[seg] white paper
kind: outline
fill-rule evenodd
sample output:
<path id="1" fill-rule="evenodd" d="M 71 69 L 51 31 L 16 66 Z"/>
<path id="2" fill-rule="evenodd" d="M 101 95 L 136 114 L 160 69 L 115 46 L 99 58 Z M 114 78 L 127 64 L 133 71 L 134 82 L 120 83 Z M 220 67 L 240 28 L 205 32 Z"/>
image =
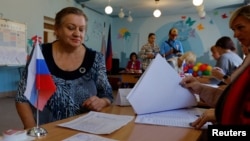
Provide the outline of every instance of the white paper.
<path id="1" fill-rule="evenodd" d="M 185 109 L 173 110 L 156 113 L 152 113 L 148 114 L 138 115 L 136 118 L 135 123 L 150 124 L 157 125 L 172 126 L 181 127 L 194 128 L 190 126 L 189 123 L 193 122 L 203 113 L 201 108 L 189 108 L 189 109 Z M 208 125 L 212 123 L 207 123 L 201 128 L 206 129 L 207 129 Z"/>
<path id="2" fill-rule="evenodd" d="M 146 71 L 145 71 L 127 97 L 128 100 L 137 114 L 143 114 L 163 111 L 184 108 L 189 107 L 197 105 L 196 97 L 188 90 L 180 85 L 181 78 L 178 73 L 174 70 L 160 54 L 157 54 L 156 58 L 151 62 Z"/>
<path id="3" fill-rule="evenodd" d="M 115 101 L 116 105 L 124 106 L 128 106 L 131 105 L 126 97 L 127 97 L 127 96 L 132 89 L 133 88 L 119 88 L 118 91 L 116 98 L 116 103 Z"/>
<path id="4" fill-rule="evenodd" d="M 78 133 L 78 134 L 72 136 L 68 138 L 63 140 L 64 141 L 118 141 L 116 140 L 110 139 L 102 137 L 95 135 L 82 133 Z"/>
<path id="5" fill-rule="evenodd" d="M 134 118 L 134 116 L 118 115 L 113 114 L 109 114 L 98 112 L 91 111 L 86 115 L 82 116 L 74 120 L 64 123 L 58 125 L 58 126 L 65 127 L 77 130 L 95 134 L 109 134 L 120 128 L 125 125 L 129 122 Z"/>

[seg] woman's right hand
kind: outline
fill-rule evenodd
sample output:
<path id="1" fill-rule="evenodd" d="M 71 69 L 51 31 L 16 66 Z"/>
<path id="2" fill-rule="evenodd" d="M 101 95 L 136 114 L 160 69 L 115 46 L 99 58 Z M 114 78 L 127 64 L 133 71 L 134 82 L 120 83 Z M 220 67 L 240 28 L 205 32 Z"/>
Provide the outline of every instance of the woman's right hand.
<path id="1" fill-rule="evenodd" d="M 200 94 L 201 90 L 202 92 L 203 86 L 195 77 L 191 76 L 187 76 L 185 77 L 184 77 L 180 83 L 180 85 L 188 89 L 194 94 Z"/>

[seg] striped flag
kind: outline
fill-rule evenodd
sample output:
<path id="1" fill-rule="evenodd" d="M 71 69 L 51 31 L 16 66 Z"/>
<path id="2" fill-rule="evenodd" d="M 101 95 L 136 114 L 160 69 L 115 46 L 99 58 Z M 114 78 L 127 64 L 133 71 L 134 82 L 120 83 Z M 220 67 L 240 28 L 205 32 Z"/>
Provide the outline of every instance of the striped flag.
<path id="1" fill-rule="evenodd" d="M 111 71 L 112 67 L 112 49 L 111 34 L 111 24 L 109 27 L 108 40 L 107 44 L 106 59 L 106 67 L 107 71 Z"/>
<path id="2" fill-rule="evenodd" d="M 45 61 L 38 42 L 36 42 L 36 46 L 34 47 L 32 57 L 29 64 L 28 68 L 28 72 L 27 83 L 26 89 L 24 94 L 33 106 L 42 111 L 47 102 L 51 96 L 52 96 L 56 89 L 56 87 L 49 71 L 47 65 Z"/>
<path id="3" fill-rule="evenodd" d="M 105 58 L 106 52 L 106 44 L 105 35 L 103 33 L 102 40 L 101 52 L 104 56 Z"/>

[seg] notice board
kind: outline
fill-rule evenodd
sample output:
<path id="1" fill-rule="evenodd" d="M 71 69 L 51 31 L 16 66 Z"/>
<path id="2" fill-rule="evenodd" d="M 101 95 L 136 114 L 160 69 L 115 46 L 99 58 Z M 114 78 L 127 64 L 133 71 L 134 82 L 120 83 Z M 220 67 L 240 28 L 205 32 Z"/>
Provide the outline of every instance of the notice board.
<path id="1" fill-rule="evenodd" d="M 27 29 L 26 28 L 26 24 L 16 22 L 4 19 L 0 19 L 0 66 L 20 66 L 25 65 L 26 61 L 27 53 L 26 48 L 26 43 L 27 39 L 26 38 L 27 34 L 26 33 Z"/>

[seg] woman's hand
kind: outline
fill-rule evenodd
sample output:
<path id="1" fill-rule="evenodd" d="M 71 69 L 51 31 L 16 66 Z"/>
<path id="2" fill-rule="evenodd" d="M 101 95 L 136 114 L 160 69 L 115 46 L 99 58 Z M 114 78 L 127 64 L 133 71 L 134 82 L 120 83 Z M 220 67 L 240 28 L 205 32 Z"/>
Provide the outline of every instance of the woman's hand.
<path id="1" fill-rule="evenodd" d="M 110 105 L 112 103 L 106 98 L 100 98 L 96 96 L 93 96 L 91 97 L 84 102 L 82 106 L 85 107 L 90 110 L 95 111 L 100 111 L 105 107 Z"/>
<path id="2" fill-rule="evenodd" d="M 213 109 L 209 109 L 204 112 L 198 119 L 191 123 L 189 124 L 196 129 L 201 129 L 203 125 L 207 123 L 208 122 L 216 123 L 214 122 L 216 122 L 215 113 L 215 109 L 211 108 Z"/>
<path id="3" fill-rule="evenodd" d="M 223 70 L 221 68 L 217 67 L 213 68 L 211 72 L 212 76 L 219 80 L 221 80 L 225 74 Z"/>
<path id="4" fill-rule="evenodd" d="M 184 77 L 180 83 L 180 85 L 181 85 L 186 88 L 187 88 L 194 94 L 200 94 L 203 88 L 203 86 L 195 77 L 191 76 L 186 76 L 188 77 Z"/>

